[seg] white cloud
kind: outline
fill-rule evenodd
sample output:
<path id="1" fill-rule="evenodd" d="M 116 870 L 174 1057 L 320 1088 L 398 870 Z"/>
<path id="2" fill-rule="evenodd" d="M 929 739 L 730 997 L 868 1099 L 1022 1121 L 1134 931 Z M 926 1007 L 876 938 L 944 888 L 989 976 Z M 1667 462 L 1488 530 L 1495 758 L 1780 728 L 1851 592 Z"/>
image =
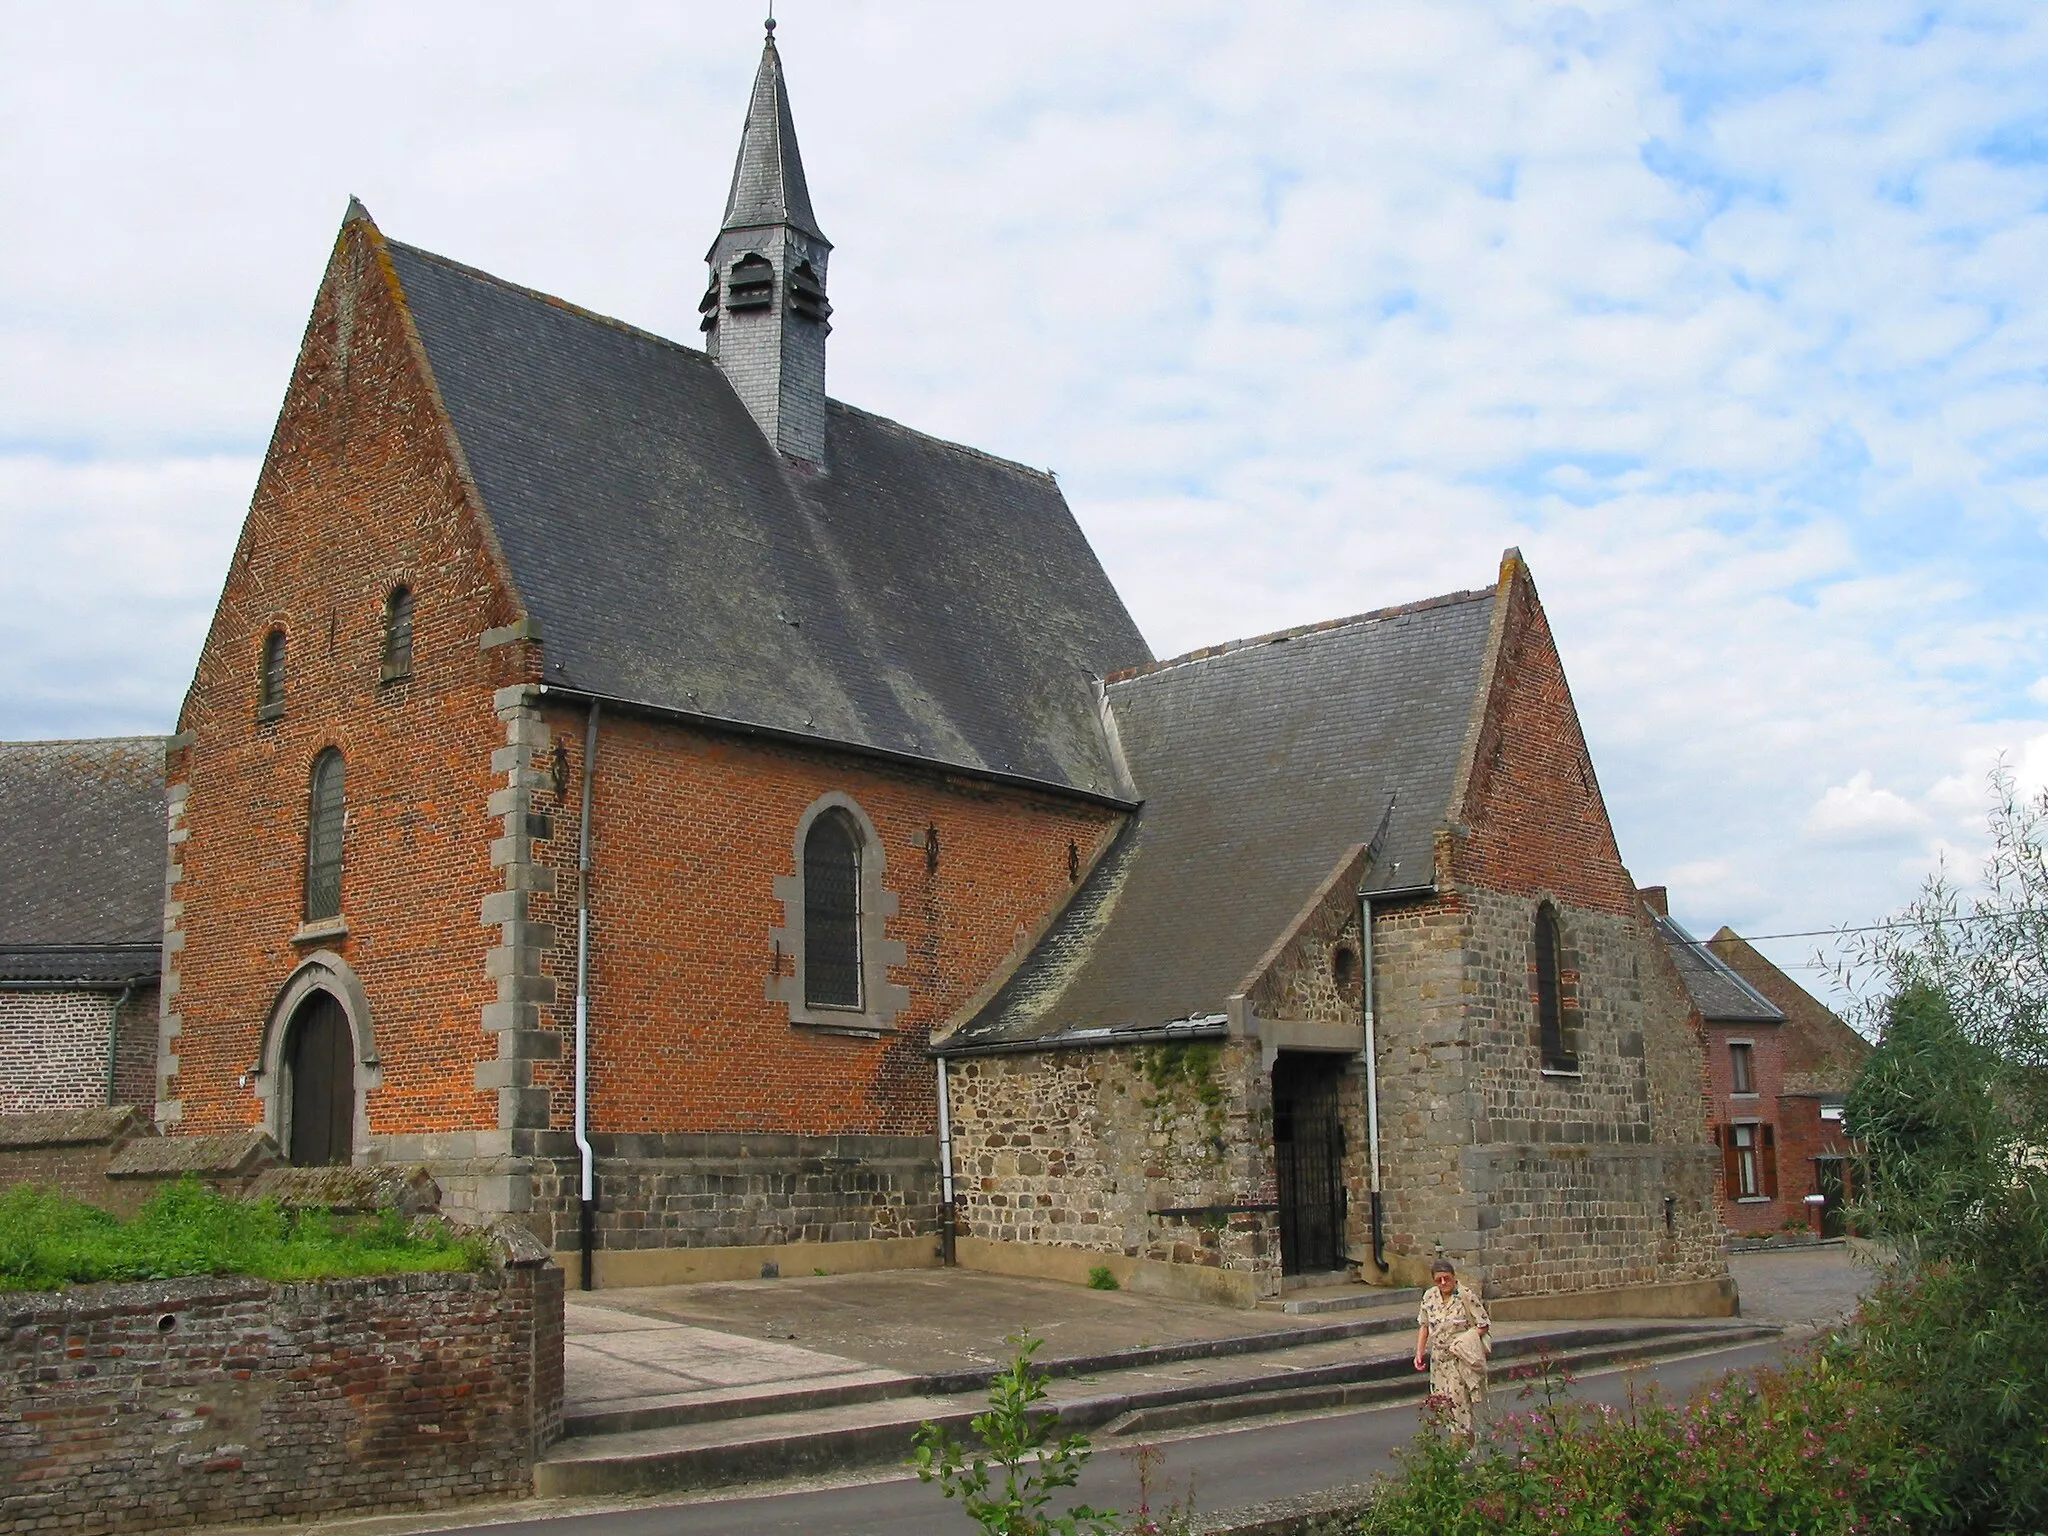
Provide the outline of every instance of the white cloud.
<path id="1" fill-rule="evenodd" d="M 1027 9 L 787 0 L 780 33 L 817 212 L 834 241 L 834 392 L 932 431 L 1053 468 L 1151 641 L 1162 652 L 1489 581 L 1508 543 L 1533 561 L 1630 864 L 1706 925 L 1787 932 L 1877 915 L 1907 896 L 1936 836 L 1972 846 L 1986 766 L 2043 738 L 2048 564 L 2048 147 L 2039 116 L 2048 9 L 2007 0 L 1947 12 L 1894 3 L 1504 9 L 1468 0 L 1379 5 L 1047 2 Z M 0 242 L 0 452 L 11 452 L 9 530 L 87 513 L 110 544 L 178 527 L 168 566 L 59 569 L 75 546 L 41 533 L 20 547 L 49 581 L 4 577 L 18 662 L 0 704 L 5 731 L 117 728 L 173 712 L 346 194 L 359 191 L 391 234 L 686 338 L 759 37 L 751 22 L 644 2 L 565 17 L 552 6 L 366 2 L 319 8 L 14 7 L 0 75 L 0 195 L 33 238 Z"/>
<path id="2" fill-rule="evenodd" d="M 1819 840 L 1834 842 L 1891 842 L 1926 828 L 1928 815 L 1891 790 L 1875 786 L 1872 774 L 1867 769 L 1854 774 L 1845 784 L 1829 787 L 1807 814 L 1805 832 Z"/>

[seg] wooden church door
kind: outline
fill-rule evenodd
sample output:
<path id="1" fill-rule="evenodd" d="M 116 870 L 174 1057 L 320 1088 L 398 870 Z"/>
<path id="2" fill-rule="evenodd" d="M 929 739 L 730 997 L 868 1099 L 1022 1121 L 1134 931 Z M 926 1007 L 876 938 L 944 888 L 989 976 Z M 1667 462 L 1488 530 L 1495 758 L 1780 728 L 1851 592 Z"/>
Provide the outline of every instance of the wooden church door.
<path id="1" fill-rule="evenodd" d="M 353 1034 L 338 998 L 324 990 L 314 992 L 296 1012 L 291 1029 L 289 1056 L 291 1112 L 288 1159 L 295 1166 L 343 1165 L 352 1161 L 355 1097 Z"/>

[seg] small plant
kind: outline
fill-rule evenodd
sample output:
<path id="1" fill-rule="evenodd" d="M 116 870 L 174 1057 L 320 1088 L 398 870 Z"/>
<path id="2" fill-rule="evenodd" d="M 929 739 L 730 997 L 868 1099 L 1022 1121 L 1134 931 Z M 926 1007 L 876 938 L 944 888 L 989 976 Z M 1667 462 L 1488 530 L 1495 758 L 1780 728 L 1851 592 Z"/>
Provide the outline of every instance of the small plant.
<path id="1" fill-rule="evenodd" d="M 971 1419 L 970 1428 L 984 1449 L 969 1461 L 946 1428 L 926 1420 L 915 1434 L 913 1464 L 921 1483 L 938 1482 L 947 1499 L 959 1498 L 966 1514 L 991 1536 L 1115 1536 L 1117 1513 L 1078 1505 L 1056 1515 L 1047 1508 L 1058 1490 L 1074 1488 L 1091 1453 L 1086 1436 L 1077 1432 L 1054 1439 L 1059 1417 L 1054 1410 L 1032 1408 L 1045 1398 L 1045 1374 L 1031 1359 L 1043 1341 L 1020 1333 L 1007 1339 L 1014 1352 L 1012 1363 L 991 1381 L 988 1410 Z"/>
<path id="2" fill-rule="evenodd" d="M 1182 1498 L 1167 1505 L 1155 1516 L 1151 1506 L 1153 1483 L 1166 1458 L 1164 1451 L 1150 1443 L 1144 1443 L 1123 1452 L 1134 1464 L 1139 1486 L 1139 1508 L 1131 1524 L 1125 1527 L 1123 1536 L 1190 1536 L 1194 1530 L 1195 1500 L 1192 1476 Z"/>
<path id="3" fill-rule="evenodd" d="M 1097 1265 L 1090 1269 L 1086 1283 L 1089 1288 L 1100 1291 L 1116 1291 L 1120 1289 L 1120 1283 L 1109 1267 L 1105 1265 Z"/>

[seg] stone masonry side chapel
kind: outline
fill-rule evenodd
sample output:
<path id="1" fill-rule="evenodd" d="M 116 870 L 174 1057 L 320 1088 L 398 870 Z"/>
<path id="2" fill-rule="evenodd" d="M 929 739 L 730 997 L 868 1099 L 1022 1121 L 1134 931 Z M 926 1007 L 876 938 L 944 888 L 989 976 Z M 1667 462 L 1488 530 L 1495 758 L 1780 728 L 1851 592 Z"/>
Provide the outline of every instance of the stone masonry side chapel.
<path id="1" fill-rule="evenodd" d="M 1032 1243 L 982 1262 L 1076 1277 L 1104 1257 L 1132 1283 L 1254 1300 L 1318 1262 L 1288 1223 L 1315 1224 L 1300 1177 L 1309 1100 L 1287 1104 L 1321 1073 L 1339 1179 L 1327 1218 L 1342 1240 L 1319 1261 L 1389 1283 L 1419 1283 L 1441 1253 L 1505 1298 L 1603 1291 L 1646 1310 L 1724 1312 L 1733 1301 L 1718 1238 L 1695 1016 L 1619 857 L 1534 584 L 1512 551 L 1495 589 L 1204 653 L 1110 682 L 1109 697 L 1145 808 L 1042 941 L 934 1044 L 949 1064 L 957 1196 L 977 1250 Z M 1251 697 L 1314 697 L 1352 723 L 1334 731 L 1327 713 L 1305 732 L 1283 705 L 1268 719 L 1234 707 Z M 1177 724 L 1198 698 L 1255 745 L 1234 755 Z M 1293 911 L 1274 868 L 1289 859 L 1305 884 L 1319 846 L 1333 864 Z M 1297 791 L 1280 811 L 1256 809 L 1254 784 L 1277 769 Z M 1260 933 L 1274 935 L 1234 984 L 1209 953 L 1248 952 Z M 1124 689 L 1150 675 L 1177 697 L 1161 711 Z M 1374 1234 L 1372 1089 L 1378 1095 L 1379 1224 Z M 1539 916 L 1556 934 L 1552 963 L 1538 963 Z M 1190 977 L 1137 975 L 1159 953 Z M 1366 1008 L 1373 1009 L 1373 1074 L 1366 1073 Z M 1544 1040 L 1545 987 L 1561 1038 Z"/>

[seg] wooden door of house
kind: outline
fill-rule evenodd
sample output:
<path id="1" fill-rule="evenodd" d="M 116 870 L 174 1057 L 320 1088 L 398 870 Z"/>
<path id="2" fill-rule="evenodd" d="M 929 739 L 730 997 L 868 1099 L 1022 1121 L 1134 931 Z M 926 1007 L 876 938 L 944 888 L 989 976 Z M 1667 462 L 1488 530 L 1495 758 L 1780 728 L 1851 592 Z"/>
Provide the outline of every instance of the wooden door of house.
<path id="1" fill-rule="evenodd" d="M 325 990 L 313 992 L 294 1014 L 288 1045 L 290 1092 L 289 1162 L 299 1167 L 345 1164 L 352 1160 L 355 1111 L 354 1049 L 350 1025 L 338 999 Z"/>
<path id="2" fill-rule="evenodd" d="M 1345 1141 L 1340 1111 L 1341 1058 L 1329 1055 L 1281 1052 L 1273 1069 L 1274 1132 L 1283 1274 L 1332 1272 L 1345 1265 L 1346 1194 L 1343 1177 Z"/>

